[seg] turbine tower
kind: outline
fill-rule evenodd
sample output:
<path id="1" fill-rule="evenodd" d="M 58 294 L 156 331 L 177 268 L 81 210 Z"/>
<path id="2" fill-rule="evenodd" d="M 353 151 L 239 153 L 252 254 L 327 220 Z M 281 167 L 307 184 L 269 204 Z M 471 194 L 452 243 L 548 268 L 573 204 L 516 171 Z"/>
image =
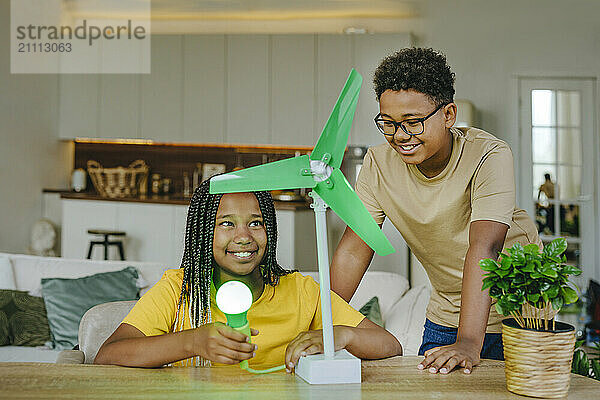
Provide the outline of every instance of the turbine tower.
<path id="1" fill-rule="evenodd" d="M 327 242 L 326 208 L 330 207 L 358 236 L 378 254 L 384 256 L 396 252 L 368 212 L 340 170 L 358 100 L 362 78 L 356 70 L 352 69 L 346 82 L 322 132 L 311 154 L 282 160 L 213 177 L 210 183 L 210 193 L 226 193 L 305 188 L 311 188 L 310 196 L 314 199 L 311 205 L 315 213 L 317 250 L 323 331 L 324 353 L 302 357 L 295 369 L 297 374 L 309 383 L 360 383 L 360 360 L 344 350 L 334 352 L 333 326 L 332 321 L 329 263 Z"/>

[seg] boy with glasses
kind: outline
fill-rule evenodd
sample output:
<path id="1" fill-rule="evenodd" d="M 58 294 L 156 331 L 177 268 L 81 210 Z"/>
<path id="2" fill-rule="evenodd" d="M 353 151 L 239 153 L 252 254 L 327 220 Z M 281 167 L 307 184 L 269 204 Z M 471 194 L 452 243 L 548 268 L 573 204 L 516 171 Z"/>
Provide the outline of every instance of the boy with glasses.
<path id="1" fill-rule="evenodd" d="M 483 358 L 503 359 L 500 316 L 492 305 L 487 291 L 482 291 L 482 271 L 477 263 L 484 258 L 497 258 L 500 251 L 516 242 L 541 244 L 535 225 L 525 211 L 515 208 L 515 189 L 512 153 L 508 145 L 491 134 L 475 128 L 454 128 L 457 108 L 454 102 L 454 76 L 446 62 L 445 56 L 431 49 L 407 48 L 385 58 L 374 73 L 374 86 L 380 109 L 374 123 L 389 143 L 371 147 L 367 153 L 356 184 L 356 192 L 380 226 L 386 217 L 390 219 L 426 270 L 433 288 L 419 354 L 426 357 L 417 367 L 435 373 L 448 373 L 456 367 L 463 367 L 466 374 Z M 371 260 L 374 252 L 351 230 L 347 227 L 334 255 L 331 267 L 333 290 L 349 302 Z"/>

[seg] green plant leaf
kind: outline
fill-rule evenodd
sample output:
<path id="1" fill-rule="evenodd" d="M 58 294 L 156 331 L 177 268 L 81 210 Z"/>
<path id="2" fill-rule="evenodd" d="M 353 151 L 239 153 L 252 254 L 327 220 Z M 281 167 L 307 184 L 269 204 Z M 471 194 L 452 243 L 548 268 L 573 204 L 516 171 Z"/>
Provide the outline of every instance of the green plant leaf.
<path id="1" fill-rule="evenodd" d="M 521 272 L 525 272 L 530 273 L 534 272 L 535 268 L 535 264 L 533 263 L 528 263 L 520 269 Z"/>
<path id="2" fill-rule="evenodd" d="M 578 297 L 577 292 L 573 289 L 569 287 L 563 287 L 561 288 L 560 289 L 561 293 L 564 300 L 564 304 L 571 304 L 577 301 Z"/>
<path id="3" fill-rule="evenodd" d="M 551 300 L 552 304 L 552 308 L 555 310 L 560 310 L 564 304 L 563 299 L 561 296 L 557 296 Z"/>
<path id="4" fill-rule="evenodd" d="M 500 263 L 500 268 L 505 270 L 510 268 L 512 265 L 512 260 L 511 260 L 507 258 L 503 258 Z"/>
<path id="5" fill-rule="evenodd" d="M 513 264 L 518 265 L 525 265 L 526 261 L 526 260 L 525 256 L 523 252 L 516 252 L 513 256 Z"/>
<path id="6" fill-rule="evenodd" d="M 497 286 L 493 286 L 490 288 L 489 295 L 492 297 L 496 298 L 500 297 L 503 293 L 502 294 L 502 289 Z"/>
<path id="7" fill-rule="evenodd" d="M 526 279 L 523 275 L 519 274 L 514 277 L 512 284 L 513 287 L 521 287 L 525 285 L 526 283 Z"/>
<path id="8" fill-rule="evenodd" d="M 507 270 L 498 269 L 494 271 L 496 274 L 502 278 L 506 276 L 511 272 L 508 270 Z"/>
<path id="9" fill-rule="evenodd" d="M 509 315 L 509 312 L 505 312 L 505 311 L 499 301 L 495 305 L 496 310 L 498 314 L 505 316 Z"/>
<path id="10" fill-rule="evenodd" d="M 543 302 L 546 303 L 549 301 L 548 295 L 545 292 L 541 294 Z"/>
<path id="11" fill-rule="evenodd" d="M 548 277 L 555 278 L 559 277 L 558 276 L 558 274 L 554 268 L 550 267 L 546 267 L 541 269 L 540 273 Z"/>
<path id="12" fill-rule="evenodd" d="M 594 379 L 599 380 L 600 380 L 600 361 L 596 359 L 592 360 L 591 359 L 591 364 L 593 376 Z"/>
<path id="13" fill-rule="evenodd" d="M 543 253 L 549 257 L 559 257 L 567 248 L 567 243 L 566 239 L 562 238 L 557 238 L 543 248 Z"/>
<path id="14" fill-rule="evenodd" d="M 537 255 L 539 254 L 539 246 L 536 244 L 535 244 L 532 243 L 525 246 L 524 247 L 524 251 L 526 254 Z"/>
<path id="15" fill-rule="evenodd" d="M 539 279 L 543 277 L 544 276 L 540 273 L 536 271 L 534 272 L 532 272 L 530 276 L 531 276 L 532 279 Z"/>
<path id="16" fill-rule="evenodd" d="M 560 287 L 557 285 L 552 285 L 547 291 L 546 289 L 546 293 L 550 299 L 555 298 L 557 295 L 558 297 Z"/>
<path id="17" fill-rule="evenodd" d="M 586 353 L 583 350 L 579 349 L 574 352 L 572 364 L 572 373 L 582 375 L 587 377 L 589 374 L 589 364 Z"/>
<path id="18" fill-rule="evenodd" d="M 509 283 L 505 280 L 500 280 L 498 281 L 497 282 L 497 287 L 502 290 L 507 291 L 508 291 L 510 287 Z"/>
<path id="19" fill-rule="evenodd" d="M 538 286 L 540 291 L 542 292 L 547 291 L 550 287 L 551 283 L 545 280 L 540 282 Z"/>
<path id="20" fill-rule="evenodd" d="M 516 294 L 512 293 L 509 293 L 507 297 L 508 301 L 512 303 L 518 303 L 519 299 L 519 298 Z"/>
<path id="21" fill-rule="evenodd" d="M 527 296 L 527 300 L 531 303 L 537 303 L 540 297 L 540 294 L 528 294 Z"/>
<path id="22" fill-rule="evenodd" d="M 486 290 L 486 289 L 490 288 L 495 285 L 495 284 L 494 280 L 490 279 L 491 278 L 487 278 L 483 280 L 482 291 Z"/>
<path id="23" fill-rule="evenodd" d="M 495 260 L 488 258 L 479 261 L 479 266 L 480 266 L 482 270 L 492 272 L 492 271 L 496 271 L 499 267 L 498 263 Z"/>
<path id="24" fill-rule="evenodd" d="M 561 271 L 562 274 L 571 275 L 579 275 L 583 272 L 577 267 L 572 265 L 570 265 L 566 264 L 568 265 L 563 265 Z"/>

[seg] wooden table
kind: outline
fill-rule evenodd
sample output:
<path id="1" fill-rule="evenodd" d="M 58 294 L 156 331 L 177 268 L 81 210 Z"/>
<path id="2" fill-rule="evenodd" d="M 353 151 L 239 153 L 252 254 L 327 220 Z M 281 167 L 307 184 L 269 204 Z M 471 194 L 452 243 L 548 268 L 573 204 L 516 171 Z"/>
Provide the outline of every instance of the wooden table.
<path id="1" fill-rule="evenodd" d="M 295 376 L 281 372 L 264 375 L 253 375 L 235 368 L 222 367 L 204 368 L 178 368 L 144 369 L 109 366 L 32 363 L 0 363 L 0 399 L 80 399 L 84 398 L 105 399 L 198 399 L 207 398 L 220 400 L 231 399 L 263 400 L 268 399 L 327 399 L 356 400 L 393 398 L 436 399 L 479 399 L 495 399 L 526 398 L 509 393 L 505 387 L 504 362 L 485 360 L 469 376 L 457 370 L 447 375 L 433 374 L 415 369 L 421 357 L 397 357 L 378 361 L 362 361 L 362 384 L 334 385 L 310 385 Z M 568 398 L 589 400 L 600 398 L 600 382 L 573 374 Z"/>

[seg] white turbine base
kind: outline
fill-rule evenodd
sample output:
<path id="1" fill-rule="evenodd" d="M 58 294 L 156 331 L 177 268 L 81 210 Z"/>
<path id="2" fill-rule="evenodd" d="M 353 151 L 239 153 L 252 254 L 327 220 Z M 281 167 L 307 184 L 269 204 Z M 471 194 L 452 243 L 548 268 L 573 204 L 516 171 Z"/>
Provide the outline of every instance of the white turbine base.
<path id="1" fill-rule="evenodd" d="M 343 349 L 336 352 L 333 358 L 326 358 L 324 354 L 309 355 L 304 357 L 300 357 L 298 364 L 295 369 L 295 374 L 310 384 L 336 384 L 361 383 L 361 360 L 351 354 Z"/>

